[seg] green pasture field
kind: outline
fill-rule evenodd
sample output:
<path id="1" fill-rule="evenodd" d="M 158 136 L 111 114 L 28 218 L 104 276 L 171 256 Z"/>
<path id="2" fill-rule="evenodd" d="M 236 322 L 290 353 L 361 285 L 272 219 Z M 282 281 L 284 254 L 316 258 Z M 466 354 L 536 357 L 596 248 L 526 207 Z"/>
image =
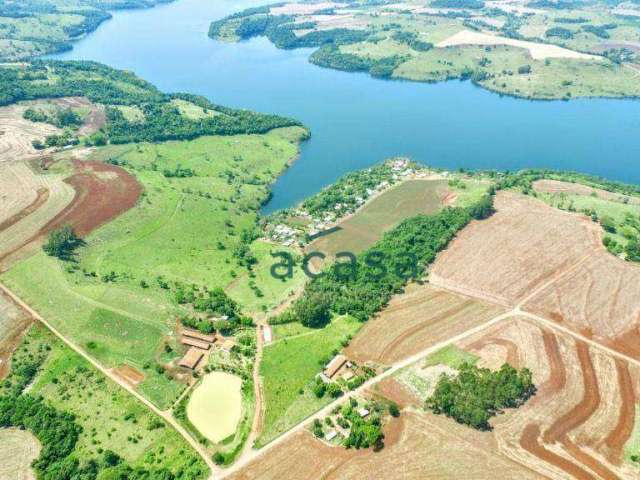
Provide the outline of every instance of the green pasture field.
<path id="1" fill-rule="evenodd" d="M 257 264 L 253 266 L 252 273 L 244 270 L 226 287 L 226 293 L 245 308 L 246 313 L 256 314 L 272 310 L 305 284 L 306 278 L 301 268 L 297 265 L 293 271 L 293 277 L 282 280 L 274 277 L 271 273 L 271 266 L 282 261 L 281 257 L 273 257 L 271 253 L 280 252 L 286 252 L 295 257 L 296 252 L 290 248 L 257 240 L 252 244 L 251 249 L 257 260 Z M 254 284 L 253 290 L 250 281 Z M 259 288 L 257 292 L 255 287 Z"/>
<path id="2" fill-rule="evenodd" d="M 258 446 L 263 446 L 332 400 L 326 397 L 319 399 L 310 391 L 309 385 L 322 368 L 321 362 L 332 357 L 335 350 L 341 349 L 341 340 L 356 333 L 362 324 L 351 317 L 337 317 L 327 326 L 302 335 L 282 339 L 265 347 L 260 369 L 266 406 L 262 433 L 257 442 Z"/>
<path id="3" fill-rule="evenodd" d="M 242 231 L 254 228 L 260 202 L 266 197 L 268 185 L 296 154 L 302 129 L 291 127 L 256 136 L 203 137 L 193 141 L 119 146 L 100 149 L 94 159 L 116 160 L 137 177 L 144 187 L 144 193 L 137 206 L 85 238 L 87 245 L 78 251 L 76 270 L 69 272 L 69 265 L 39 253 L 14 266 L 2 279 L 27 302 L 66 336 L 108 367 L 131 365 L 146 375 L 138 390 L 161 408 L 169 408 L 184 389 L 184 385 L 155 370 L 156 363 L 165 363 L 164 343 L 175 344 L 175 317 L 181 311 L 173 302 L 168 292 L 160 287 L 156 277 L 162 276 L 168 282 L 194 283 L 211 287 L 225 287 L 233 280 L 232 271 L 244 276 L 245 270 L 237 264 L 232 252 L 240 244 Z M 264 287 L 267 301 L 278 303 L 292 286 L 275 284 L 275 279 Z M 195 170 L 195 176 L 184 178 L 164 178 L 163 169 L 175 170 L 179 166 Z M 266 278 L 264 266 L 257 269 L 259 275 Z M 264 245 L 258 244 L 255 250 L 264 252 Z M 239 289 L 239 299 L 248 294 Z"/>
<path id="4" fill-rule="evenodd" d="M 167 468 L 174 472 L 182 469 L 203 472 L 193 478 L 204 478 L 208 469 L 197 455 L 178 433 L 122 389 L 93 368 L 88 362 L 70 349 L 43 327 L 33 326 L 16 352 L 15 356 L 30 355 L 44 348 L 48 350 L 46 358 L 28 393 L 41 396 L 56 409 L 73 413 L 83 429 L 73 455 L 82 461 L 100 458 L 104 450 L 112 450 L 127 461 L 130 465 L 156 469 Z"/>
<path id="5" fill-rule="evenodd" d="M 455 369 L 459 368 L 464 362 L 474 364 L 478 361 L 479 357 L 463 350 L 454 345 L 450 345 L 435 352 L 427 357 L 424 363 L 423 367 L 428 367 L 443 364 Z"/>

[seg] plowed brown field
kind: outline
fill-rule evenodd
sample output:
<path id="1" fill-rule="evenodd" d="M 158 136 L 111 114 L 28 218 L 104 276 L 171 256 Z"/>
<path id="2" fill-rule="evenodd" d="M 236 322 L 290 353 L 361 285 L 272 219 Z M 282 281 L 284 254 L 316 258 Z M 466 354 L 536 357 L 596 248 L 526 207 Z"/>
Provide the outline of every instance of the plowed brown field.
<path id="1" fill-rule="evenodd" d="M 417 480 L 429 479 L 466 478 L 477 480 L 494 480 L 498 478 L 539 479 L 540 475 L 512 461 L 499 452 L 491 437 L 450 422 L 448 419 L 423 412 L 405 410 L 399 418 L 391 421 L 389 425 L 394 427 L 385 429 L 385 449 L 375 453 L 371 449 L 358 451 L 348 450 L 341 447 L 331 447 L 316 439 L 308 432 L 300 432 L 230 477 L 235 480 L 278 480 L 286 478 L 304 479 L 359 480 L 363 478 Z"/>
<path id="2" fill-rule="evenodd" d="M 32 318 L 17 305 L 8 297 L 0 292 L 0 379 L 4 378 L 9 370 L 9 363 L 11 355 L 18 344 L 23 334 L 32 322 Z"/>
<path id="3" fill-rule="evenodd" d="M 432 284 L 511 307 L 533 291 L 551 281 L 557 276 L 578 264 L 595 250 L 602 248 L 600 227 L 584 217 L 557 210 L 535 199 L 510 192 L 500 192 L 495 199 L 496 214 L 486 220 L 473 222 L 460 233 L 447 250 L 440 254 L 433 267 L 430 278 Z"/>
<path id="4" fill-rule="evenodd" d="M 505 311 L 500 307 L 448 292 L 428 285 L 410 284 L 403 294 L 394 297 L 387 308 L 377 317 L 369 321 L 354 338 L 346 351 L 347 356 L 359 362 L 372 361 L 384 364 L 390 364 L 414 355 L 445 339 L 456 335 L 485 322 Z"/>
<path id="5" fill-rule="evenodd" d="M 638 468 L 623 462 L 623 449 L 633 430 L 635 418 L 635 406 L 639 399 L 640 389 L 640 369 L 621 360 L 610 356 L 570 336 L 545 330 L 528 320 L 517 319 L 509 323 L 499 324 L 480 335 L 459 345 L 484 359 L 493 355 L 490 347 L 497 342 L 507 342 L 517 347 L 516 366 L 526 366 L 532 370 L 538 391 L 524 406 L 495 418 L 493 434 L 501 452 L 513 459 L 552 478 L 603 479 L 638 478 Z"/>

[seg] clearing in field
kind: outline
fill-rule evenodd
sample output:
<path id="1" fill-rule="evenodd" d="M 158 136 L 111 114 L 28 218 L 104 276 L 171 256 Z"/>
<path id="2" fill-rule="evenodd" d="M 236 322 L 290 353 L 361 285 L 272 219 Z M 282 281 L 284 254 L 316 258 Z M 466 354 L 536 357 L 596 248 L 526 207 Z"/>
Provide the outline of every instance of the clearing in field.
<path id="1" fill-rule="evenodd" d="M 512 192 L 499 192 L 495 199 L 496 214 L 486 220 L 473 222 L 463 230 L 444 252 L 439 255 L 430 273 L 430 281 L 435 285 L 507 306 L 512 306 L 586 260 L 594 251 L 603 250 L 601 239 L 601 227 L 585 217 L 557 210 L 536 199 Z"/>
<path id="2" fill-rule="evenodd" d="M 381 238 L 384 233 L 397 225 L 405 219 L 420 214 L 432 214 L 442 207 L 444 201 L 447 197 L 448 189 L 446 180 L 408 180 L 386 191 L 369 202 L 354 214 L 340 222 L 337 230 L 315 240 L 307 247 L 308 251 L 319 251 L 331 257 L 340 252 L 345 251 L 357 253 L 368 248 Z"/>
<path id="3" fill-rule="evenodd" d="M 598 188 L 593 187 L 579 183 L 575 183 L 551 179 L 544 179 L 533 182 L 533 188 L 538 192 L 553 194 L 558 194 L 575 195 L 596 197 L 604 200 L 635 205 L 640 205 L 640 198 L 619 193 L 612 192 Z"/>
<path id="4" fill-rule="evenodd" d="M 30 432 L 12 428 L 8 429 L 0 429 L 0 479 L 7 480 L 35 480 L 36 476 L 31 467 L 31 462 L 38 457 L 41 449 L 39 442 Z"/>
<path id="5" fill-rule="evenodd" d="M 531 42 L 466 30 L 462 30 L 454 35 L 434 45 L 440 48 L 462 45 L 504 45 L 511 46 L 528 50 L 532 58 L 538 60 L 543 60 L 547 58 L 564 58 L 584 60 L 597 60 L 602 58 L 597 56 L 578 52 L 567 49 L 554 45 Z"/>
<path id="6" fill-rule="evenodd" d="M 366 324 L 354 338 L 346 350 L 348 357 L 360 362 L 372 361 L 384 364 L 391 364 L 418 353 L 441 341 L 481 324 L 499 315 L 505 311 L 501 307 L 442 290 L 428 285 L 410 284 L 404 293 L 394 297 L 387 308 L 375 318 L 370 320 Z"/>
<path id="7" fill-rule="evenodd" d="M 214 443 L 218 443 L 234 434 L 241 417 L 241 390 L 242 380 L 237 376 L 223 372 L 212 372 L 204 376 L 200 384 L 192 393 L 186 410 L 189 421 L 195 426 L 202 435 Z"/>

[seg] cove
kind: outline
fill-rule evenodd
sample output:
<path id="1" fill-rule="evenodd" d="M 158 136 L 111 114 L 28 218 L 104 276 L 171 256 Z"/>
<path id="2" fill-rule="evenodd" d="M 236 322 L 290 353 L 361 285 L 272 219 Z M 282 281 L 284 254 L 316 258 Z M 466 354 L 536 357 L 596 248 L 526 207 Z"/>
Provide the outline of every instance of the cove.
<path id="1" fill-rule="evenodd" d="M 401 155 L 434 166 L 451 169 L 514 169 L 540 167 L 580 171 L 622 181 L 640 183 L 640 101 L 600 99 L 544 102 L 502 97 L 465 82 L 456 81 L 434 84 L 374 79 L 365 74 L 334 71 L 312 65 L 306 61 L 312 50 L 278 50 L 264 38 L 233 44 L 210 40 L 207 35 L 209 22 L 249 7 L 269 3 L 265 0 L 178 0 L 173 3 L 146 10 L 118 11 L 95 32 L 76 43 L 73 50 L 49 58 L 98 61 L 117 68 L 131 70 L 166 92 L 179 91 L 200 94 L 219 104 L 294 117 L 311 129 L 312 138 L 302 145 L 299 159 L 274 183 L 272 200 L 262 209 L 264 213 L 291 206 L 350 171 L 371 165 L 389 157 Z"/>

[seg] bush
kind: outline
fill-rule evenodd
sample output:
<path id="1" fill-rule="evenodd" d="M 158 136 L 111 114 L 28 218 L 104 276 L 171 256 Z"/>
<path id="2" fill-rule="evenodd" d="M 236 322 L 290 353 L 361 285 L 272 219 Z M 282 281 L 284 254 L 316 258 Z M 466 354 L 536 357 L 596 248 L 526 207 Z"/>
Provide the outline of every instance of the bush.
<path id="1" fill-rule="evenodd" d="M 53 231 L 48 235 L 46 243 L 42 247 L 45 253 L 50 256 L 56 257 L 62 260 L 67 260 L 71 258 L 74 251 L 77 247 L 83 244 L 83 242 L 76 234 L 73 228 L 69 225 L 65 225 L 60 228 Z"/>

